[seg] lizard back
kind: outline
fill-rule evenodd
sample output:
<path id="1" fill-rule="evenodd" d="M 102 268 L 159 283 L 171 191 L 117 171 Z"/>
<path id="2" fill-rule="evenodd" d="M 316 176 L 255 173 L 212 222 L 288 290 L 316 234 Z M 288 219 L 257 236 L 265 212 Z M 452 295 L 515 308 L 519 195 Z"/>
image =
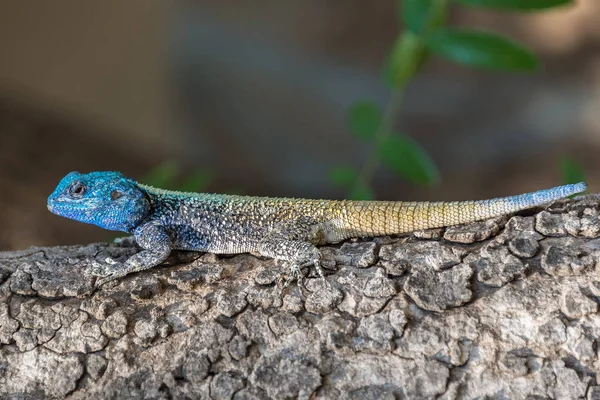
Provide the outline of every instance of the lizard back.
<path id="1" fill-rule="evenodd" d="M 336 243 L 349 238 L 399 234 L 418 230 L 442 227 L 477 221 L 507 214 L 536 206 L 586 190 L 585 183 L 576 183 L 524 194 L 486 200 L 441 202 L 364 201 L 258 197 L 249 196 L 179 193 L 141 186 L 160 199 L 161 205 L 172 203 L 175 209 L 184 204 L 190 207 L 185 211 L 195 221 L 192 225 L 207 237 L 215 233 L 229 238 L 220 242 L 248 243 L 244 246 L 236 245 L 239 251 L 244 251 L 270 232 L 277 232 L 299 237 L 316 244 Z M 207 226 L 202 220 L 210 221 Z M 178 212 L 178 219 L 183 216 Z"/>

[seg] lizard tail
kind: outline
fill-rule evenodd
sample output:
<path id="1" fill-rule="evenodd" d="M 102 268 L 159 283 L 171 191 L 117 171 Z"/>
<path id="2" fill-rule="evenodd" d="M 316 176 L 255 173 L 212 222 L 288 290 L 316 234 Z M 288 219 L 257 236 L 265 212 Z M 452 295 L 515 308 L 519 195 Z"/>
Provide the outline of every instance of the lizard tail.
<path id="1" fill-rule="evenodd" d="M 580 182 L 524 194 L 487 200 L 447 202 L 407 202 L 365 201 L 343 202 L 343 216 L 341 220 L 340 232 L 345 238 L 350 237 L 373 236 L 397 234 L 418 230 L 442 227 L 477 221 L 512 213 L 521 210 L 537 206 L 584 191 L 587 187 L 586 183 Z"/>

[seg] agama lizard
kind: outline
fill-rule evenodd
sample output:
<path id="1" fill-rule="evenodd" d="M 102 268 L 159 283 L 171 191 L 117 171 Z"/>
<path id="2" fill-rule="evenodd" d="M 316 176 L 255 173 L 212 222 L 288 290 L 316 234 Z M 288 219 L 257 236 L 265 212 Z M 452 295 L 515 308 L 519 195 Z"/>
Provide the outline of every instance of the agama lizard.
<path id="1" fill-rule="evenodd" d="M 158 189 L 138 183 L 118 172 L 94 172 L 86 174 L 71 172 L 63 178 L 48 199 L 48 209 L 55 214 L 110 230 L 132 233 L 142 250 L 122 263 L 113 262 L 108 273 L 96 281 L 96 287 L 114 279 L 159 265 L 176 249 L 211 252 L 219 254 L 254 253 L 273 258 L 287 265 L 295 278 L 299 277 L 301 267 L 314 265 L 321 277 L 320 254 L 317 245 L 332 244 L 351 238 L 391 235 L 432 228 L 443 227 L 486 219 L 533 207 L 586 190 L 586 184 L 582 182 L 515 196 L 477 201 L 439 202 L 410 202 L 327 200 L 257 197 L 200 193 L 188 193 Z"/>

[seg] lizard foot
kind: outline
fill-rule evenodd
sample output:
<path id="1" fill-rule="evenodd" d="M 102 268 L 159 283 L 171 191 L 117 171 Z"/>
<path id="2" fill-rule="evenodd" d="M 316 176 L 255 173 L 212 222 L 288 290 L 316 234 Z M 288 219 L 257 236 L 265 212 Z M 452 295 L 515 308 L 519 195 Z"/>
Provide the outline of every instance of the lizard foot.
<path id="1" fill-rule="evenodd" d="M 320 263 L 320 259 L 316 259 L 311 262 L 300 265 L 296 263 L 292 262 L 283 262 L 283 267 L 284 271 L 280 273 L 277 279 L 277 284 L 282 285 L 282 289 L 285 289 L 295 280 L 301 293 L 306 290 L 304 283 L 305 276 L 306 275 L 302 274 L 301 268 L 306 266 L 310 267 L 310 266 L 314 265 L 317 273 L 323 283 L 328 283 L 325 277 L 322 269 Z"/>
<path id="2" fill-rule="evenodd" d="M 119 276 L 115 274 L 115 275 L 106 276 L 102 277 L 99 277 L 96 281 L 94 285 L 95 289 L 98 289 L 105 284 L 118 278 Z"/>
<path id="3" fill-rule="evenodd" d="M 122 247 L 135 247 L 137 246 L 137 242 L 135 238 L 135 236 L 127 236 L 125 237 L 118 237 L 113 240 L 113 241 L 117 246 Z"/>
<path id="4" fill-rule="evenodd" d="M 123 264 L 114 260 L 107 258 L 104 265 L 95 261 L 90 271 L 92 276 L 96 276 L 96 280 L 93 286 L 95 290 L 106 283 L 122 276 L 121 272 L 123 269 Z"/>
<path id="5" fill-rule="evenodd" d="M 299 265 L 294 263 L 284 262 L 283 267 L 284 271 L 279 274 L 277 278 L 277 284 L 282 286 L 282 289 L 286 289 L 293 281 L 297 282 L 300 291 L 302 294 L 304 276 Z"/>

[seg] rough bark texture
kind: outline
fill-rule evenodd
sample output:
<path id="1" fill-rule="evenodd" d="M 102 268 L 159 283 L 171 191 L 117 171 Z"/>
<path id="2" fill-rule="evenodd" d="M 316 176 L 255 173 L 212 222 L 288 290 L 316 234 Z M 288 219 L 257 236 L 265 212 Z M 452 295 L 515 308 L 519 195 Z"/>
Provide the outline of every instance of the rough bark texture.
<path id="1" fill-rule="evenodd" d="M 295 284 L 283 290 L 276 282 L 278 268 L 273 261 L 246 255 L 227 257 L 181 252 L 172 255 L 167 265 L 124 278 L 87 297 L 77 297 L 91 288 L 95 266 L 107 257 L 124 259 L 137 249 L 104 244 L 49 248 L 33 248 L 22 252 L 0 253 L 0 397 L 31 398 L 204 398 L 208 399 L 329 398 L 383 399 L 406 398 L 546 398 L 600 398 L 598 382 L 600 330 L 600 223 L 598 198 L 592 196 L 557 203 L 543 211 L 451 228 L 418 232 L 410 236 L 351 242 L 322 249 L 329 272 L 325 283 L 310 273 L 302 293 Z"/>

